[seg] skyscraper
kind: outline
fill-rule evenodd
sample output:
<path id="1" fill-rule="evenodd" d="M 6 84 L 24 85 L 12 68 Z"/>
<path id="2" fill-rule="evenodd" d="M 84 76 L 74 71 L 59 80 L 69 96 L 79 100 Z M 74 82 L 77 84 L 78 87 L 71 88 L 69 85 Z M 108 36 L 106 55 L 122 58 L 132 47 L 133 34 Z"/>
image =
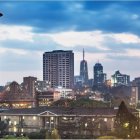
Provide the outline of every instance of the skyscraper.
<path id="1" fill-rule="evenodd" d="M 45 80 L 51 82 L 51 87 L 61 86 L 65 88 L 72 88 L 74 83 L 74 53 L 71 51 L 55 50 L 51 52 L 45 52 L 43 55 L 43 80 Z"/>
<path id="2" fill-rule="evenodd" d="M 126 85 L 128 85 L 130 82 L 130 76 L 125 74 L 121 74 L 119 70 L 117 71 L 116 71 L 114 75 L 111 76 L 111 82 L 112 86 Z"/>
<path id="3" fill-rule="evenodd" d="M 88 70 L 87 61 L 84 59 L 85 55 L 84 48 L 83 50 L 83 59 L 80 64 L 80 77 L 82 78 L 82 82 L 85 84 L 87 84 L 88 80 Z"/>
<path id="4" fill-rule="evenodd" d="M 106 78 L 106 74 L 104 73 L 103 72 L 103 67 L 100 63 L 96 63 L 93 69 L 94 69 L 94 85 L 99 86 L 100 86 L 105 82 Z"/>

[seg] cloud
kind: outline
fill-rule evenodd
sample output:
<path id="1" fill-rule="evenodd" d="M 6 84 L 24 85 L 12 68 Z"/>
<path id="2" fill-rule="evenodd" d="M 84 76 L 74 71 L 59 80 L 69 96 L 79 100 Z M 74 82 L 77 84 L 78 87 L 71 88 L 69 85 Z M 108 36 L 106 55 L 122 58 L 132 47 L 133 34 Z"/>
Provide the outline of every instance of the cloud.
<path id="1" fill-rule="evenodd" d="M 112 1 L 108 2 L 86 1 L 88 2 L 82 1 L 76 1 L 78 2 L 72 1 L 67 2 L 63 1 L 54 1 L 56 2 L 48 1 L 26 1 L 24 2 L 1 2 L 0 8 L 4 15 L 1 19 L 1 23 L 7 24 L 10 25 L 17 25 L 30 26 L 32 27 L 34 32 L 48 32 L 52 33 L 68 31 L 74 30 L 77 31 L 82 31 L 101 30 L 105 32 L 111 32 L 120 33 L 124 32 L 133 33 L 139 35 L 140 26 L 139 25 L 140 21 L 139 14 L 140 10 L 139 8 L 140 2 L 133 2 L 129 1 L 129 2 L 124 1 L 118 2 L 114 2 Z M 26 11 L 25 9 L 24 7 L 26 7 Z"/>
<path id="2" fill-rule="evenodd" d="M 15 49 L 13 50 L 9 50 L 5 52 L 7 53 L 2 53 L 0 56 L 0 71 L 23 71 L 27 70 L 25 71 L 32 70 L 40 70 L 42 65 L 41 65 L 40 61 L 41 63 L 42 57 L 38 54 L 40 53 L 33 52 L 29 52 L 23 53 L 23 52 L 19 50 L 15 50 Z"/>
<path id="3" fill-rule="evenodd" d="M 49 50 L 50 46 L 52 49 L 56 49 L 60 47 L 60 45 L 56 44 L 55 41 L 53 41 L 51 37 L 50 37 L 46 34 L 40 34 L 34 33 L 32 32 L 32 28 L 27 26 L 11 26 L 1 25 L 0 28 L 0 45 L 1 51 L 8 48 L 13 49 L 30 50 L 34 51 L 36 50 L 41 51 L 45 51 Z"/>
<path id="4" fill-rule="evenodd" d="M 99 31 L 82 32 L 70 31 L 66 32 L 64 32 L 53 34 L 48 35 L 56 42 L 61 45 L 66 47 L 81 46 L 79 45 L 84 46 L 86 46 L 88 43 L 88 46 L 94 46 L 96 47 L 97 45 L 99 50 L 100 44 L 100 42 L 104 41 L 103 40 L 102 33 Z M 105 49 L 105 46 L 104 48 L 100 48 L 101 49 Z"/>
<path id="5" fill-rule="evenodd" d="M 111 34 L 110 36 L 115 39 L 116 39 L 116 42 L 127 44 L 132 43 L 130 44 L 140 43 L 140 39 L 139 36 L 133 34 L 127 33 L 120 33 L 116 34 Z"/>
<path id="6" fill-rule="evenodd" d="M 1 79 L 0 81 L 0 85 L 4 85 L 8 82 L 16 81 L 20 83 L 19 84 L 23 82 L 23 77 L 32 76 L 37 77 L 40 81 L 42 78 L 42 73 L 44 73 L 40 70 L 31 70 L 33 71 L 29 70 L 27 71 L 23 70 L 25 71 L 0 71 L 0 75 Z"/>
<path id="7" fill-rule="evenodd" d="M 28 41 L 32 41 L 32 35 L 33 37 L 32 28 L 28 26 L 17 26 L 11 25 L 13 26 L 8 26 L 1 24 L 0 25 L 0 41 L 3 41 L 8 39 L 13 40 L 15 39 L 21 41 L 26 41 L 24 40 Z"/>
<path id="8" fill-rule="evenodd" d="M 139 74 L 138 71 L 140 68 L 138 65 L 139 61 L 140 41 L 139 33 L 140 27 L 140 20 L 139 15 L 140 11 L 139 6 L 140 6 L 140 2 L 125 2 L 127 1 L 116 2 L 108 1 L 110 2 L 84 1 L 71 1 L 67 2 L 63 1 L 28 1 L 22 2 L 11 1 L 4 2 L 3 0 L 0 4 L 0 8 L 4 15 L 4 16 L 0 18 L 0 64 L 1 62 L 0 70 L 1 76 L 5 74 L 5 75 L 12 74 L 16 77 L 16 71 L 18 76 L 18 74 L 24 72 L 29 74 L 34 74 L 38 71 L 42 72 L 42 54 L 46 51 L 50 51 L 58 49 L 67 50 L 73 50 L 75 54 L 75 74 L 79 74 L 80 67 L 80 62 L 82 58 L 82 49 L 85 48 L 85 57 L 88 63 L 90 77 L 93 77 L 93 67 L 95 63 L 99 60 L 104 67 L 104 72 L 107 72 L 109 76 L 116 70 L 120 69 L 121 73 L 131 74 L 135 76 Z"/>
<path id="9" fill-rule="evenodd" d="M 46 51 L 51 51 L 56 49 L 69 50 L 73 50 L 75 54 L 75 63 L 80 65 L 80 62 L 82 58 L 82 49 L 85 48 L 86 56 L 87 61 L 88 61 L 91 73 L 92 73 L 91 67 L 99 60 L 102 62 L 110 61 L 110 63 L 115 63 L 115 61 L 123 58 L 123 61 L 125 61 L 129 58 L 130 59 L 136 59 L 135 54 L 138 58 L 140 49 L 139 47 L 140 43 L 139 40 L 140 40 L 139 36 L 133 34 L 123 33 L 108 33 L 100 31 L 86 31 L 81 32 L 75 31 L 71 31 L 49 34 L 51 33 L 33 33 L 31 27 L 13 26 L 18 33 L 13 38 L 12 34 L 13 30 L 9 30 L 7 36 L 7 29 L 9 29 L 9 26 L 5 27 L 2 32 L 4 32 L 3 38 L 0 42 L 0 53 L 1 67 L 0 69 L 4 71 L 9 70 L 14 71 L 18 69 L 19 71 L 28 69 L 29 70 L 38 69 L 42 69 L 42 54 Z M 79 70 L 79 66 L 75 66 L 75 70 L 77 74 Z M 26 32 L 26 34 L 21 34 L 24 33 Z M 22 37 L 22 39 L 18 38 Z"/>

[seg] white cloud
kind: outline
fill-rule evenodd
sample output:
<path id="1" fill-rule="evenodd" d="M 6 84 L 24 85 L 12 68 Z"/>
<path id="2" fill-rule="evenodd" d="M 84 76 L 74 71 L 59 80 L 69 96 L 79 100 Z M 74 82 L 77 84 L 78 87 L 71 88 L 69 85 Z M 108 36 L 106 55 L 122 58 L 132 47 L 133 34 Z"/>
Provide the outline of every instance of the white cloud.
<path id="1" fill-rule="evenodd" d="M 33 34 L 32 32 L 32 28 L 28 26 L 15 26 L 9 25 L 11 26 L 5 25 L 0 24 L 0 40 L 8 40 L 6 39 L 13 40 L 11 39 L 21 40 L 32 41 Z"/>
<path id="2" fill-rule="evenodd" d="M 120 43 L 127 43 L 125 44 L 134 43 L 140 43 L 140 38 L 136 35 L 128 33 L 118 33 L 109 35 L 110 36 Z"/>
<path id="3" fill-rule="evenodd" d="M 7 49 L 5 48 L 1 48 L 0 46 L 0 54 L 3 53 L 5 53 Z"/>
<path id="4" fill-rule="evenodd" d="M 64 32 L 52 34 L 48 34 L 54 41 L 61 45 L 65 47 L 83 46 L 87 46 L 97 48 L 102 50 L 106 50 L 109 48 L 105 48 L 107 47 L 101 45 L 101 44 L 104 40 L 104 36 L 102 32 L 100 31 L 94 31 L 84 32 L 68 31 L 69 32 Z"/>
<path id="5" fill-rule="evenodd" d="M 26 55 L 28 52 L 26 50 L 20 49 L 10 49 L 11 51 L 12 52 L 16 54 L 22 55 Z"/>
<path id="6" fill-rule="evenodd" d="M 103 64 L 106 68 L 105 72 L 110 72 L 110 70 L 119 69 L 119 68 L 125 70 L 126 66 L 124 66 L 126 60 L 119 62 L 117 58 L 120 56 L 128 56 L 132 57 L 136 56 L 139 57 L 140 49 L 135 49 L 133 48 L 129 49 L 124 47 L 128 44 L 131 47 L 131 43 L 136 44 L 140 44 L 140 38 L 136 35 L 128 33 L 106 33 L 99 31 L 78 32 L 74 31 L 70 31 L 58 33 L 46 34 L 33 33 L 31 27 L 21 26 L 10 26 L 2 25 L 0 28 L 0 43 L 3 45 L 0 45 L 1 67 L 4 67 L 0 73 L 0 77 L 2 77 L 0 81 L 2 83 L 6 83 L 6 81 L 13 81 L 11 80 L 21 81 L 22 77 L 32 75 L 36 76 L 42 79 L 42 56 L 44 51 L 51 51 L 55 49 L 73 49 L 75 56 L 75 75 L 79 74 L 80 68 L 80 62 L 82 59 L 82 47 L 77 49 L 77 46 L 84 46 L 86 51 L 85 58 L 88 63 L 89 77 L 93 77 L 93 67 L 98 60 Z M 9 40 L 20 41 L 24 43 L 19 42 L 15 45 L 8 43 Z M 121 52 L 120 50 L 115 52 L 113 49 L 115 45 L 115 50 L 120 49 L 116 47 L 119 43 L 122 50 L 126 50 Z M 116 56 L 116 59 L 107 58 L 108 55 Z M 13 71 L 11 70 L 13 65 L 14 62 L 14 66 L 18 66 Z M 10 57 L 11 53 L 12 55 L 10 60 L 7 56 Z M 2 44 L 3 41 L 7 42 L 7 45 L 6 43 Z M 33 71 L 33 69 L 37 69 L 37 71 Z M 133 66 L 138 65 L 134 63 Z M 104 42 L 110 42 L 107 44 Z M 95 53 L 94 50 L 98 50 Z M 9 67 L 4 64 L 8 65 L 9 63 Z M 127 66 L 127 70 L 128 68 L 130 66 Z M 28 68 L 28 71 L 25 70 Z M 114 73 L 114 71 L 111 72 Z M 22 71 L 23 68 L 23 73 Z M 132 73 L 133 75 L 133 70 Z"/>
<path id="7" fill-rule="evenodd" d="M 10 52 L 16 54 L 23 55 L 25 55 L 29 52 L 26 50 L 22 49 L 18 49 L 10 48 L 12 49 L 8 48 L 2 48 L 1 46 L 0 51 L 1 54 L 4 53 Z"/>
<path id="8" fill-rule="evenodd" d="M 140 57 L 140 49 L 126 49 L 126 54 L 127 56 L 136 57 Z"/>
<path id="9" fill-rule="evenodd" d="M 8 82 L 16 81 L 20 83 L 19 84 L 23 82 L 23 77 L 29 76 L 33 76 L 39 78 L 41 81 L 42 79 L 42 72 L 40 69 L 39 71 L 37 70 L 27 71 L 23 70 L 22 72 L 17 70 L 18 71 L 10 71 L 12 72 L 8 71 L 0 71 L 0 75 L 1 79 L 0 81 L 0 85 L 4 85 Z"/>
<path id="10" fill-rule="evenodd" d="M 133 20 L 135 20 L 139 18 L 139 15 L 135 14 L 133 14 L 132 17 Z"/>

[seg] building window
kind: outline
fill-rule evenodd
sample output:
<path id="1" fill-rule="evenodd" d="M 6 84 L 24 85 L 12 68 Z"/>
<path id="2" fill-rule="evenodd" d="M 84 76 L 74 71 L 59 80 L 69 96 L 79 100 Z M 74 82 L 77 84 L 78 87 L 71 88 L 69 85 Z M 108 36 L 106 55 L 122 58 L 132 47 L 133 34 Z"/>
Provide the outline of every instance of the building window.
<path id="1" fill-rule="evenodd" d="M 63 120 L 67 120 L 67 118 L 65 117 L 62 118 Z"/>
<path id="2" fill-rule="evenodd" d="M 104 118 L 104 121 L 107 122 L 107 118 Z"/>
<path id="3" fill-rule="evenodd" d="M 132 92 L 135 92 L 135 88 L 132 88 Z"/>
<path id="4" fill-rule="evenodd" d="M 9 125 L 11 125 L 11 121 L 9 121 Z"/>
<path id="5" fill-rule="evenodd" d="M 17 132 L 17 128 L 15 126 L 14 128 L 14 132 Z"/>
<path id="6" fill-rule="evenodd" d="M 18 124 L 16 123 L 18 122 L 14 121 L 14 125 Z"/>
<path id="7" fill-rule="evenodd" d="M 33 120 L 36 120 L 36 116 L 33 116 Z"/>

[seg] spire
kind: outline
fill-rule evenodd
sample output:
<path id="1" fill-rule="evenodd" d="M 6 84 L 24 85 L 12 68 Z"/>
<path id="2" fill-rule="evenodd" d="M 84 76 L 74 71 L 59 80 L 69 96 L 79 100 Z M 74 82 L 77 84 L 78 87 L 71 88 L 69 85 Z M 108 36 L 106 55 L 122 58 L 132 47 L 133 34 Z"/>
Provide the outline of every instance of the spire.
<path id="1" fill-rule="evenodd" d="M 84 53 L 84 47 L 83 50 L 83 61 L 84 59 L 85 53 L 84 55 L 85 51 Z"/>

